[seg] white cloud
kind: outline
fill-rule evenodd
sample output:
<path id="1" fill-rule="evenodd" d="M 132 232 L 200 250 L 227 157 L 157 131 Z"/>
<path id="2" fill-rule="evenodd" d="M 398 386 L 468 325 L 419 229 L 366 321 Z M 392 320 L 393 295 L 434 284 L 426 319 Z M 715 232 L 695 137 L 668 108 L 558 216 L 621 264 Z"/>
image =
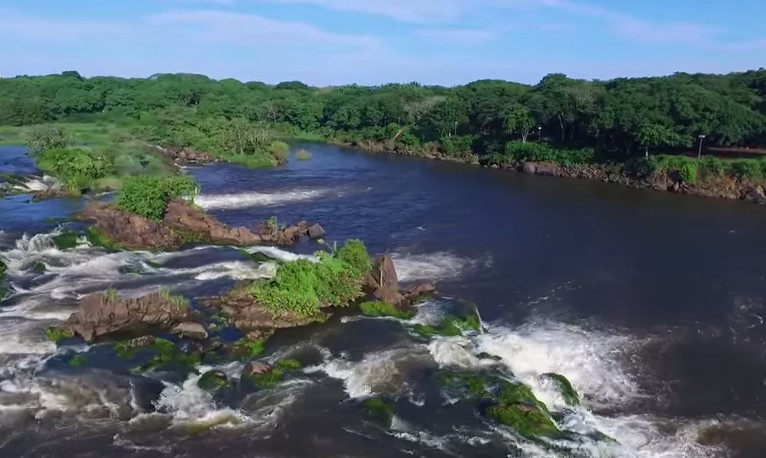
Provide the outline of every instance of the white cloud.
<path id="1" fill-rule="evenodd" d="M 176 10 L 150 16 L 146 20 L 151 26 L 170 27 L 183 32 L 187 38 L 202 41 L 213 41 L 265 45 L 277 43 L 288 44 L 323 44 L 346 45 L 357 47 L 373 47 L 380 44 L 376 38 L 370 36 L 337 34 L 325 31 L 309 24 L 275 20 L 252 14 L 248 14 L 208 10 Z"/>
<path id="2" fill-rule="evenodd" d="M 457 19 L 471 9 L 472 2 L 464 0 L 265 0 L 273 3 L 286 4 L 300 4 L 317 6 L 338 11 L 347 11 L 382 16 L 405 22 L 420 22 L 424 23 L 452 21 Z"/>

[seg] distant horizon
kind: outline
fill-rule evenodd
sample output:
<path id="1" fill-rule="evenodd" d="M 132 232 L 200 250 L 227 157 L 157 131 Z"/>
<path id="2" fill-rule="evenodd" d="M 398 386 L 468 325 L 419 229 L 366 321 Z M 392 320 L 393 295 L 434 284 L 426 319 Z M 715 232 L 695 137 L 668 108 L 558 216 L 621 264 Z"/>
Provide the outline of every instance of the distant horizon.
<path id="1" fill-rule="evenodd" d="M 763 66 L 766 53 L 766 33 L 760 23 L 766 8 L 760 0 L 732 0 L 722 9 L 719 2 L 668 1 L 652 0 L 618 3 L 607 0 L 137 0 L 130 2 L 60 2 L 56 0 L 28 0 L 22 4 L 0 6 L 0 39 L 12 45 L 4 49 L 0 72 L 3 76 L 51 74 L 74 68 L 83 75 L 115 75 L 121 77 L 144 77 L 156 73 L 196 73 L 219 79 L 231 77 L 241 81 L 301 81 L 319 87 L 353 84 L 380 85 L 395 81 L 416 81 L 425 85 L 455 86 L 482 79 L 499 79 L 531 85 L 550 73 L 563 73 L 575 79 L 606 80 L 617 78 L 663 76 L 678 72 L 724 74 Z"/>
<path id="2" fill-rule="evenodd" d="M 252 83 L 260 83 L 273 86 L 283 83 L 294 82 L 300 82 L 310 87 L 320 89 L 324 88 L 343 87 L 354 85 L 368 87 L 394 85 L 418 84 L 424 86 L 449 88 L 468 85 L 480 81 L 501 81 L 531 86 L 538 84 L 546 75 L 542 75 L 536 81 L 528 82 L 516 81 L 511 79 L 497 78 L 481 78 L 450 85 L 425 83 L 418 81 L 391 81 L 374 84 L 364 84 L 353 82 L 325 85 L 313 84 L 307 81 L 298 80 L 266 81 L 254 79 L 249 80 L 232 77 L 225 77 L 219 78 L 201 73 L 178 71 L 180 72 L 158 72 L 145 76 L 127 76 L 103 74 L 96 74 L 92 75 L 84 74 L 75 69 L 69 69 L 54 73 L 36 74 L 19 74 L 11 76 L 0 74 L 0 78 L 7 79 L 28 77 L 33 78 L 37 77 L 60 76 L 66 72 L 76 72 L 84 79 L 97 78 L 144 79 L 151 79 L 159 76 L 172 75 L 176 76 L 181 75 L 203 77 L 215 81 L 235 80 L 243 84 Z M 689 72 L 677 71 L 672 73 L 653 75 L 619 76 L 606 79 L 598 79 L 577 78 L 564 72 L 552 72 L 563 74 L 572 79 L 584 80 L 590 82 L 606 82 L 619 79 L 661 78 L 674 76 L 678 74 L 724 76 L 734 74 L 741 74 L 751 72 L 766 71 L 766 67 L 761 67 L 723 72 Z"/>

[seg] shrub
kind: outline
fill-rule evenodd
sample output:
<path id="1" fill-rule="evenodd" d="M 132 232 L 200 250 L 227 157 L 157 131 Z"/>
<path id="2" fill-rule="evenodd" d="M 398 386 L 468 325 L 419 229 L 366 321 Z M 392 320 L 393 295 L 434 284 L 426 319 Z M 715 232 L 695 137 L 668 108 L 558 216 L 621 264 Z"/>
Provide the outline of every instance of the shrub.
<path id="1" fill-rule="evenodd" d="M 270 144 L 269 148 L 269 152 L 274 158 L 278 164 L 283 164 L 287 162 L 289 150 L 289 145 L 282 141 L 275 141 Z"/>
<path id="2" fill-rule="evenodd" d="M 336 254 L 324 253 L 317 262 L 301 259 L 282 264 L 278 269 L 276 275 L 272 280 L 255 283 L 251 288 L 251 293 L 261 305 L 274 312 L 288 311 L 304 316 L 318 316 L 322 306 L 344 306 L 363 295 L 361 286 L 363 275 L 370 269 L 362 270 L 358 267 L 369 266 L 369 256 L 360 241 L 349 241 Z"/>
<path id="3" fill-rule="evenodd" d="M 269 168 L 278 165 L 276 160 L 271 155 L 260 153 L 256 153 L 252 154 L 230 154 L 221 156 L 223 160 L 236 164 L 242 165 L 251 168 Z"/>
<path id="4" fill-rule="evenodd" d="M 311 153 L 304 149 L 300 149 L 296 154 L 296 158 L 300 161 L 303 161 L 310 160 L 312 156 Z"/>
<path id="5" fill-rule="evenodd" d="M 742 179 L 756 179 L 761 177 L 761 168 L 759 163 L 755 160 L 749 160 L 745 159 L 732 162 L 731 165 L 732 171 L 735 176 Z"/>
<path id="6" fill-rule="evenodd" d="M 62 128 L 54 126 L 45 126 L 33 129 L 30 133 L 27 141 L 27 145 L 30 151 L 34 154 L 53 149 L 63 149 L 70 145 L 71 141 L 71 137 Z"/>
<path id="7" fill-rule="evenodd" d="M 370 257 L 364 243 L 360 240 L 349 240 L 338 250 L 337 255 L 338 258 L 352 266 L 359 274 L 363 275 L 369 272 L 372 265 Z"/>
<path id="8" fill-rule="evenodd" d="M 695 162 L 689 162 L 691 161 L 682 163 L 678 171 L 682 179 L 686 182 L 693 185 L 697 183 L 698 177 L 698 164 Z"/>
<path id="9" fill-rule="evenodd" d="M 719 177 L 723 177 L 726 171 L 727 167 L 726 163 L 720 159 L 714 156 L 706 156 L 702 162 L 702 169 L 707 173 L 712 176 Z"/>
<path id="10" fill-rule="evenodd" d="M 42 151 L 35 156 L 37 165 L 41 170 L 54 176 L 60 180 L 68 190 L 74 193 L 94 187 L 95 181 L 108 175 L 114 173 L 114 164 L 112 156 L 101 151 L 95 151 L 79 149 L 47 149 Z"/>
<path id="11" fill-rule="evenodd" d="M 467 153 L 471 153 L 476 137 L 471 135 L 466 136 L 459 136 L 445 137 L 440 140 L 441 149 L 444 154 L 451 157 L 462 157 Z"/>
<path id="12" fill-rule="evenodd" d="M 509 163 L 513 161 L 551 162 L 566 166 L 583 164 L 587 164 L 595 162 L 595 153 L 592 149 L 572 150 L 558 150 L 554 149 L 547 144 L 538 142 L 532 143 L 526 143 L 515 141 L 508 143 L 502 153 L 495 154 L 494 158 L 499 163 Z"/>
<path id="13" fill-rule="evenodd" d="M 122 189 L 117 193 L 116 202 L 119 209 L 139 215 L 152 220 L 159 221 L 164 217 L 167 204 L 172 200 L 187 195 L 193 198 L 199 190 L 195 180 L 187 175 L 178 175 L 167 177 L 159 177 L 140 175 L 127 178 L 124 183 Z"/>

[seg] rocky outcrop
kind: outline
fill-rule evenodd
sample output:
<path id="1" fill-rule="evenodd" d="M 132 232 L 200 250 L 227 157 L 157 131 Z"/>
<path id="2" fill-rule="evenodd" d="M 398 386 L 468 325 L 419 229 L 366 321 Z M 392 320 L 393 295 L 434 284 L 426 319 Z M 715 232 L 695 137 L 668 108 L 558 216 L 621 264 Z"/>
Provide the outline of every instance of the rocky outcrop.
<path id="1" fill-rule="evenodd" d="M 162 147 L 155 145 L 150 146 L 151 151 L 161 154 L 178 165 L 201 164 L 216 162 L 219 160 L 208 153 L 194 150 L 188 148 L 166 147 Z"/>
<path id="2" fill-rule="evenodd" d="M 177 249 L 187 243 L 230 244 L 244 246 L 267 243 L 286 245 L 294 243 L 302 236 L 310 236 L 312 227 L 317 235 L 321 227 L 304 221 L 288 226 L 275 227 L 264 223 L 259 225 L 255 229 L 228 226 L 185 201 L 179 199 L 169 203 L 166 209 L 166 214 L 162 222 L 153 221 L 135 214 L 119 210 L 113 206 L 94 202 L 90 203 L 79 215 L 81 219 L 92 221 L 99 233 L 109 239 L 114 245 L 128 249 Z"/>
<path id="3" fill-rule="evenodd" d="M 203 325 L 199 323 L 191 321 L 186 321 L 188 322 L 183 322 L 176 325 L 171 329 L 171 332 L 178 334 L 182 337 L 186 337 L 194 339 L 202 340 L 207 339 L 208 335 L 207 331 Z"/>
<path id="4" fill-rule="evenodd" d="M 398 278 L 392 258 L 388 255 L 383 255 L 376 260 L 365 282 L 365 286 L 375 299 L 391 304 L 399 308 L 404 308 L 409 306 L 421 296 L 435 293 L 436 289 L 432 284 L 425 282 L 417 284 L 406 290 L 401 290 L 399 286 Z"/>
<path id="5" fill-rule="evenodd" d="M 78 310 L 71 315 L 62 327 L 90 342 L 97 338 L 117 333 L 131 333 L 151 328 L 170 329 L 174 324 L 186 321 L 189 316 L 188 304 L 164 292 L 155 292 L 140 297 L 130 298 L 123 298 L 112 291 L 87 295 L 80 300 Z"/>
<path id="6" fill-rule="evenodd" d="M 209 298 L 204 301 L 207 305 L 218 308 L 228 319 L 230 325 L 244 332 L 252 340 L 262 340 L 270 336 L 275 330 L 302 326 L 323 321 L 328 317 L 327 313 L 314 316 L 307 316 L 289 311 L 274 312 L 257 303 L 250 290 L 251 282 L 243 282 L 232 290 L 225 296 Z"/>

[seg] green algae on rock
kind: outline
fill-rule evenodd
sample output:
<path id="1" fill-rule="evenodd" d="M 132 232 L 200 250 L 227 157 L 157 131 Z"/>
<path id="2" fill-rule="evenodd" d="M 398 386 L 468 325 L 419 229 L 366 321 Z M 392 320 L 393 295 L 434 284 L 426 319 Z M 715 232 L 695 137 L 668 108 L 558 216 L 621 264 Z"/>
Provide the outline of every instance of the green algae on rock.
<path id="1" fill-rule="evenodd" d="M 217 370 L 206 371 L 197 381 L 197 386 L 202 389 L 208 391 L 214 391 L 220 389 L 224 387 L 228 384 L 228 380 L 226 374 L 221 371 Z"/>
<path id="2" fill-rule="evenodd" d="M 566 377 L 560 374 L 554 373 L 545 373 L 540 376 L 540 380 L 549 382 L 555 385 L 558 389 L 564 400 L 567 405 L 572 407 L 580 405 L 580 398 L 577 392 Z"/>
<path id="3" fill-rule="evenodd" d="M 402 310 L 391 304 L 381 301 L 371 301 L 360 304 L 359 306 L 363 314 L 370 317 L 391 317 L 404 320 L 411 319 L 415 314 L 415 310 Z"/>
<path id="4" fill-rule="evenodd" d="M 469 332 L 481 332 L 481 320 L 475 307 L 472 312 L 463 317 L 448 315 L 444 316 L 438 324 L 434 325 L 428 325 L 416 324 L 412 329 L 415 333 L 421 337 L 429 339 L 438 336 L 454 337 L 463 335 Z"/>
<path id="5" fill-rule="evenodd" d="M 57 249 L 62 251 L 69 250 L 75 248 L 78 244 L 78 239 L 79 237 L 77 233 L 70 231 L 66 231 L 62 233 L 54 236 L 53 235 L 52 240 Z"/>
<path id="6" fill-rule="evenodd" d="M 61 340 L 74 337 L 74 333 L 71 329 L 63 327 L 51 326 L 46 329 L 45 334 L 47 339 L 53 343 L 57 343 Z"/>
<path id="7" fill-rule="evenodd" d="M 367 416 L 370 420 L 387 428 L 391 426 L 395 411 L 394 404 L 388 400 L 378 397 L 368 398 L 362 402 L 362 406 Z"/>

